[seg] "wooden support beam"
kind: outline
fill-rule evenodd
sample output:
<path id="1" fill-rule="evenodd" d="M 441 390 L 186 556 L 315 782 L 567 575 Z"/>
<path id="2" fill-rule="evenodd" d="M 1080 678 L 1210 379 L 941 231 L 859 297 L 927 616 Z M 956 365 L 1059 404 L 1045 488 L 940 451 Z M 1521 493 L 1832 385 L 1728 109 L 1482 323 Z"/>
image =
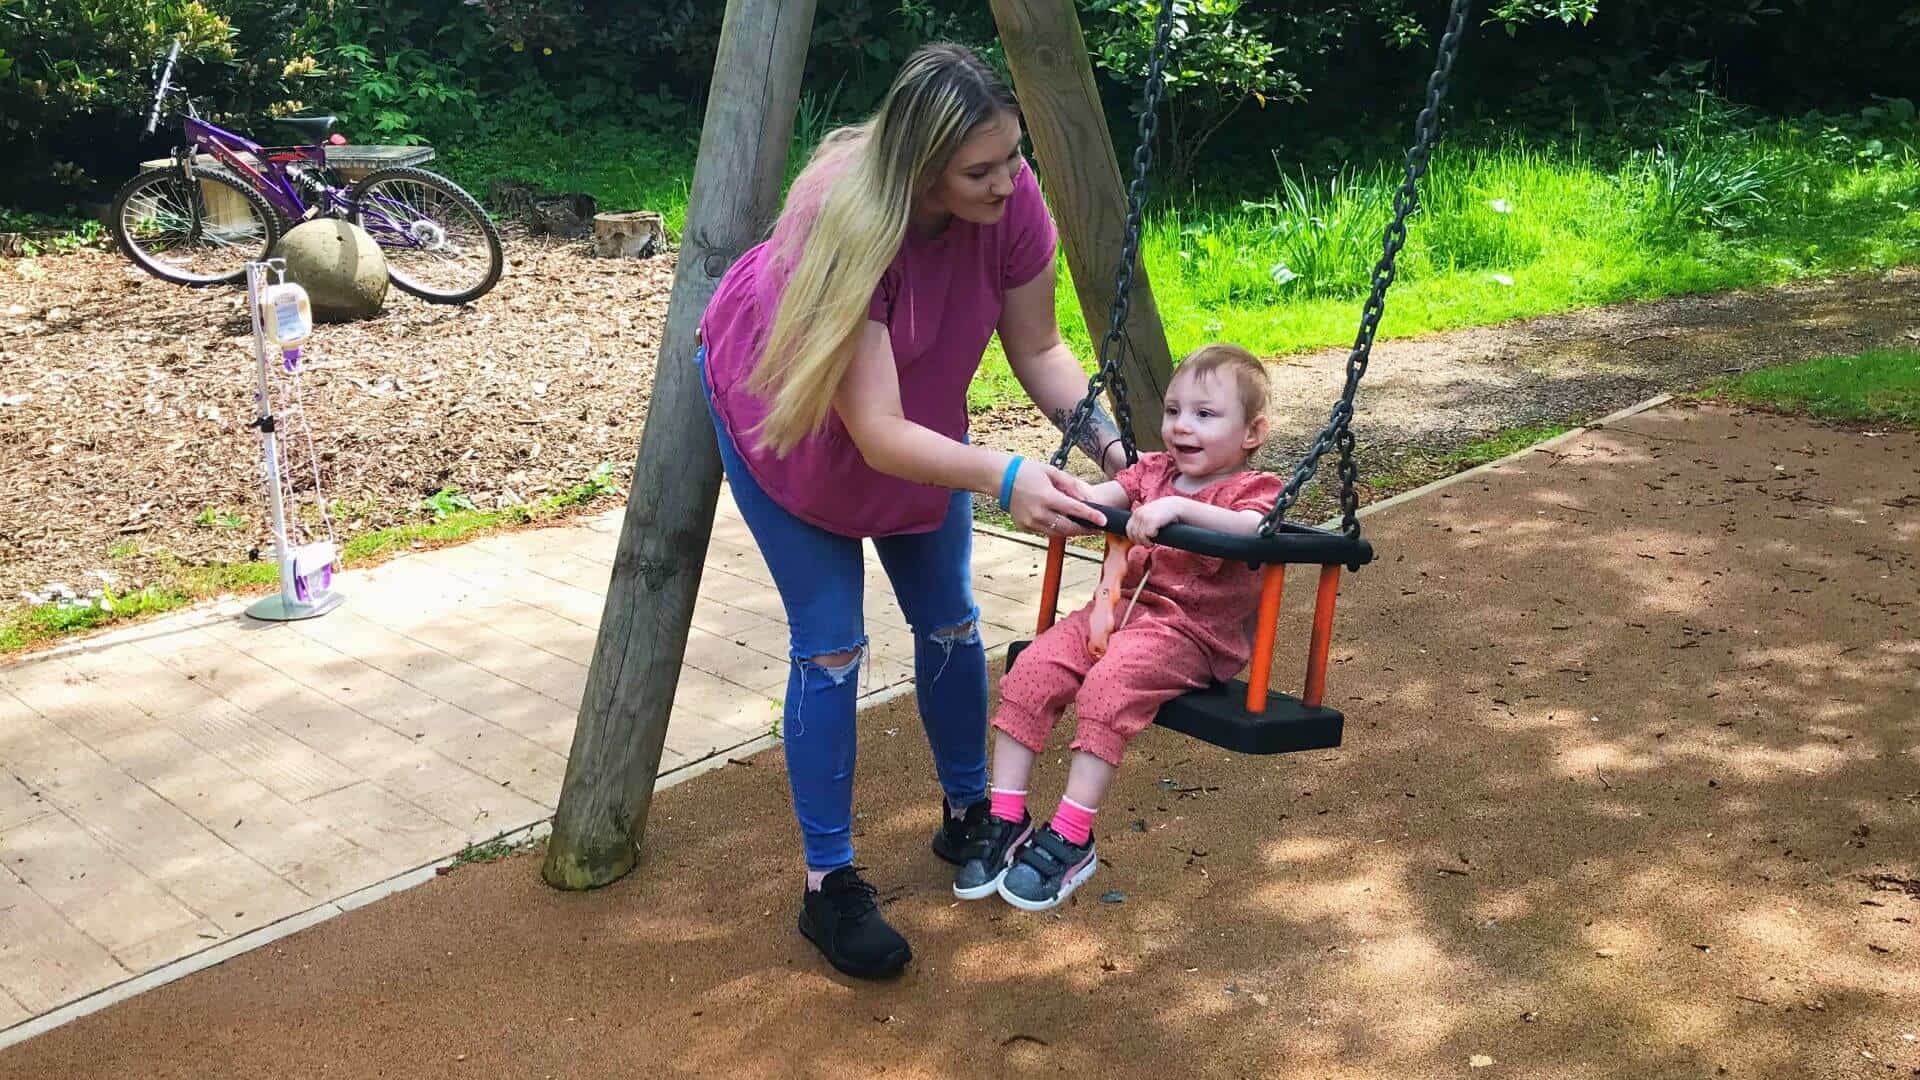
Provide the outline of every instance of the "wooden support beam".
<path id="1" fill-rule="evenodd" d="M 699 376 L 692 362 L 697 324 L 724 271 L 759 239 L 777 212 L 816 0 L 728 0 L 652 394 L 605 605 L 543 870 L 545 881 L 561 889 L 585 889 L 610 883 L 631 870 L 638 857 L 712 525 L 721 474 L 716 442 Z"/>
<path id="2" fill-rule="evenodd" d="M 1046 185 L 1046 195 L 1057 220 L 1083 315 L 1096 348 L 1109 328 L 1116 269 L 1120 260 L 1127 205 L 1125 182 L 1116 157 L 1073 0 L 991 0 L 991 7 Z M 1122 367 L 1129 389 L 1135 440 L 1142 449 L 1162 449 L 1159 416 L 1173 364 L 1147 275 L 1136 260 Z"/>

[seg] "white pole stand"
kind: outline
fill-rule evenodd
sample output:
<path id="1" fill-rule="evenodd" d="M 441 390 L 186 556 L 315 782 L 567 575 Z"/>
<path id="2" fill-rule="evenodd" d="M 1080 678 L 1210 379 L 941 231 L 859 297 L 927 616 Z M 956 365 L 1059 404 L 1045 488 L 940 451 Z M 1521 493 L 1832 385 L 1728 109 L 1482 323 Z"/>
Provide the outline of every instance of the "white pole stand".
<path id="1" fill-rule="evenodd" d="M 279 459 L 279 446 L 270 390 L 269 353 L 263 323 L 261 297 L 268 269 L 282 269 L 281 259 L 247 263 L 247 282 L 258 372 L 258 412 L 254 425 L 262 435 L 264 473 L 280 584 L 280 593 L 260 599 L 245 610 L 248 616 L 263 621 L 292 621 L 318 617 L 340 606 L 345 596 L 331 588 L 332 571 L 340 556 L 334 544 L 323 542 L 293 547 L 289 544 Z"/>

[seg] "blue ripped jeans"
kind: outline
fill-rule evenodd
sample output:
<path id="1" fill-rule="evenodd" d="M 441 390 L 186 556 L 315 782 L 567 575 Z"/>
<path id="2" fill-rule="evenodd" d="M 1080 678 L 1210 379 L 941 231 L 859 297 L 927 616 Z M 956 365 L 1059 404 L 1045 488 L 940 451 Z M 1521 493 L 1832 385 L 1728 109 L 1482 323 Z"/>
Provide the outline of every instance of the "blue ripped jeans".
<path id="1" fill-rule="evenodd" d="M 852 798 L 857 736 L 855 723 L 858 670 L 867 648 L 863 617 L 864 560 L 861 540 L 825 531 L 792 515 L 760 489 L 718 418 L 714 417 L 720 453 L 732 495 L 771 571 L 788 617 L 792 658 L 783 709 L 785 756 L 795 812 L 810 870 L 833 870 L 853 863 Z M 931 533 L 875 537 L 872 541 L 914 635 L 917 702 L 940 784 L 951 807 L 965 807 L 987 797 L 987 673 L 971 586 L 971 493 L 956 491 L 943 524 Z M 825 667 L 813 657 L 854 652 L 848 663 Z M 695 364 L 704 364 L 704 347 L 696 351 Z"/>

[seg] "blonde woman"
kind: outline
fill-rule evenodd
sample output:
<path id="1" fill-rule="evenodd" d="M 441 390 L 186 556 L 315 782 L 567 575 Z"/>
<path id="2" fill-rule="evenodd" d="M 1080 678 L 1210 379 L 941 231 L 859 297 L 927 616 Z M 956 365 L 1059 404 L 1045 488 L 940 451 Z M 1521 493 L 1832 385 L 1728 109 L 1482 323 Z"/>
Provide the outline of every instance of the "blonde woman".
<path id="1" fill-rule="evenodd" d="M 1041 411 L 1060 425 L 1087 389 L 1087 377 L 1060 337 L 1055 317 L 1055 231 L 1027 160 L 1018 105 L 1001 78 L 963 47 L 933 44 L 910 56 L 873 117 L 829 136 L 794 184 L 770 240 L 744 254 L 727 273 L 703 317 L 698 353 L 730 488 L 775 578 L 790 623 L 792 664 L 783 708 L 786 764 L 807 864 L 798 927 L 840 971 L 869 978 L 897 974 L 911 958 L 910 946 L 881 916 L 870 887 L 852 865 L 852 787 L 858 670 L 865 653 L 862 538 L 871 538 L 914 634 L 918 704 L 945 799 L 932 849 L 947 861 L 962 862 L 974 833 L 990 828 L 986 768 L 986 665 L 970 583 L 971 497 L 990 494 L 1026 529 L 1057 535 L 1083 534 L 1102 519 L 1083 502 L 1087 485 L 1045 464 L 968 443 L 966 389 L 996 330 L 1015 375 Z M 1083 448 L 1111 474 L 1125 464 L 1113 421 L 1098 415 Z"/>

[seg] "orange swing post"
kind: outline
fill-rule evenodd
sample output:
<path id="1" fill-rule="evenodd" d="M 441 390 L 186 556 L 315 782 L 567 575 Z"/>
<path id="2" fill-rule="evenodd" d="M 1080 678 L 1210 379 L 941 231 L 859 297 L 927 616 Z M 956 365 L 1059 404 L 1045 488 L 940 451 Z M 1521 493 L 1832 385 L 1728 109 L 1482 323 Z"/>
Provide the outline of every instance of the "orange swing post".
<path id="1" fill-rule="evenodd" d="M 1036 633 L 1044 632 L 1052 626 L 1056 617 L 1064 558 L 1065 538 L 1055 536 L 1049 539 L 1047 559 L 1044 571 Z"/>
<path id="2" fill-rule="evenodd" d="M 1321 705 L 1324 694 L 1329 649 L 1340 571 L 1339 565 L 1323 565 L 1320 574 L 1310 641 L 1305 683 L 1302 701 L 1308 708 L 1316 708 Z"/>
<path id="3" fill-rule="evenodd" d="M 1258 607 L 1256 637 L 1251 658 L 1245 705 L 1247 712 L 1258 714 L 1265 711 L 1269 689 L 1269 681 L 1278 614 L 1283 592 L 1285 564 L 1271 564 L 1263 572 L 1260 602 Z"/>

